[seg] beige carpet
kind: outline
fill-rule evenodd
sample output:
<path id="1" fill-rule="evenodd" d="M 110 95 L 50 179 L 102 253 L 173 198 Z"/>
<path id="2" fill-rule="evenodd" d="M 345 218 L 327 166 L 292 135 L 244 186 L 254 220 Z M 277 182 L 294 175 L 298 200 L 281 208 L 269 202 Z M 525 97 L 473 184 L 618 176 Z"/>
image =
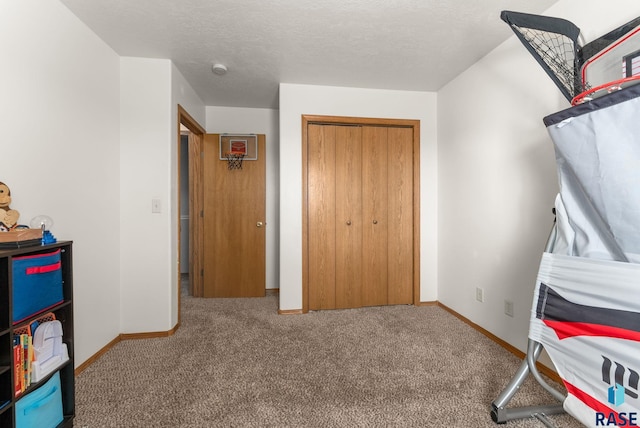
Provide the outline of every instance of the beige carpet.
<path id="1" fill-rule="evenodd" d="M 277 315 L 277 297 L 270 296 L 263 298 L 235 299 L 199 299 L 184 297 L 182 301 L 182 327 L 170 338 L 122 341 L 76 378 L 76 427 L 358 427 L 498 427 L 490 419 L 490 405 L 519 366 L 520 360 L 484 336 L 439 307 L 397 306 L 314 312 L 304 315 Z M 549 404 L 553 399 L 529 378 L 515 397 L 513 405 Z M 550 416 L 557 427 L 577 427 L 581 425 L 568 415 Z M 504 427 L 544 427 L 535 418 L 508 422 Z"/>

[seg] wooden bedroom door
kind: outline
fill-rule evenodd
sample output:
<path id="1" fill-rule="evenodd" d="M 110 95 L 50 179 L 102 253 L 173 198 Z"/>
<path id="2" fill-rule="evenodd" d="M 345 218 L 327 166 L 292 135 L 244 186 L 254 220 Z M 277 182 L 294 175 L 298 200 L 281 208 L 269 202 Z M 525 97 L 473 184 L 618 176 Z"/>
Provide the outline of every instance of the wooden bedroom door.
<path id="1" fill-rule="evenodd" d="M 266 198 L 265 191 L 265 175 L 266 167 L 264 135 L 257 135 L 257 160 L 245 160 L 242 164 L 242 169 L 229 169 L 227 160 L 220 160 L 220 139 L 218 134 L 206 134 L 204 138 L 202 167 L 203 173 L 203 279 L 204 297 L 260 297 L 265 295 L 265 227 Z"/>
<path id="2" fill-rule="evenodd" d="M 348 126 L 318 123 L 308 123 L 306 133 L 306 233 L 305 237 L 306 285 L 309 309 L 313 310 L 394 304 L 413 303 L 416 272 L 414 246 L 417 237 L 414 233 L 414 129 L 409 127 L 373 126 Z"/>

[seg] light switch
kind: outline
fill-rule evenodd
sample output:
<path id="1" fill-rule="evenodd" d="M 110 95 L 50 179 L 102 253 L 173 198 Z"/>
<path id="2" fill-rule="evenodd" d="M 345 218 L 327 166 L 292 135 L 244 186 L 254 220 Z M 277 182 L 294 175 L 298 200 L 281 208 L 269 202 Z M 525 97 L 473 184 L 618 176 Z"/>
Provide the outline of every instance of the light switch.
<path id="1" fill-rule="evenodd" d="M 161 203 L 160 199 L 152 199 L 152 213 L 161 213 Z"/>

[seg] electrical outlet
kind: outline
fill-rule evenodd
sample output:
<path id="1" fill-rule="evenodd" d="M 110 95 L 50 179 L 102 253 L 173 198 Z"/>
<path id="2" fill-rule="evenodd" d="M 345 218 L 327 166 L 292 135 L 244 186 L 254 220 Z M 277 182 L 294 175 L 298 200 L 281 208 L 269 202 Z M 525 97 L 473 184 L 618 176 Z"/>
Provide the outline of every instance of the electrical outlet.
<path id="1" fill-rule="evenodd" d="M 476 300 L 480 302 L 484 302 L 484 291 L 482 288 L 478 287 L 476 287 Z"/>
<path id="2" fill-rule="evenodd" d="M 514 309 L 513 302 L 508 300 L 505 300 L 504 303 L 504 313 L 508 316 L 513 317 L 514 315 Z"/>

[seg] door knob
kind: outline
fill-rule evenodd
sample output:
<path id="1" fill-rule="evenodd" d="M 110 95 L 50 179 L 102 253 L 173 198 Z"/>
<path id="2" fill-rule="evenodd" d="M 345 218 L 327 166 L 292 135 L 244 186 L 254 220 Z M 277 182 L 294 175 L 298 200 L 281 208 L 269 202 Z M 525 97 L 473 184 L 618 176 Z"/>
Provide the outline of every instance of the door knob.
<path id="1" fill-rule="evenodd" d="M 350 226 L 352 224 L 351 220 L 348 220 L 346 223 L 346 225 Z"/>
<path id="2" fill-rule="evenodd" d="M 378 221 L 377 220 L 373 220 L 373 224 L 378 224 Z"/>
<path id="3" fill-rule="evenodd" d="M 263 225 L 263 222 L 257 222 L 256 226 L 259 228 L 263 227 L 264 223 Z"/>

